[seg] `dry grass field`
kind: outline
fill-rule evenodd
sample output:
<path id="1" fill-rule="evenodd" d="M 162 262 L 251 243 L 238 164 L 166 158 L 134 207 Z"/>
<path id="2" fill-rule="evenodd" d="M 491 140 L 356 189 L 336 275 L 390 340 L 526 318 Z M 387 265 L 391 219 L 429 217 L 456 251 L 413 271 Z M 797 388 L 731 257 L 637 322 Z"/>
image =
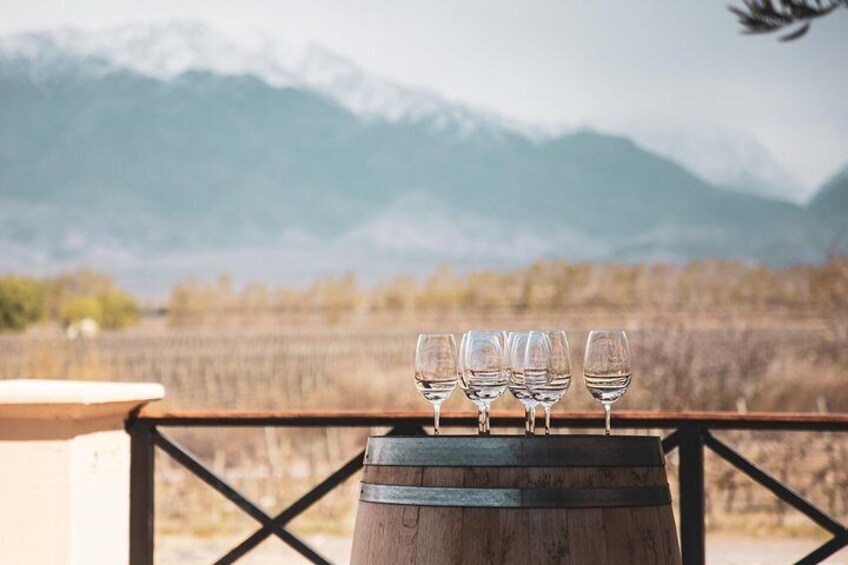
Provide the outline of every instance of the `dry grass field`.
<path id="1" fill-rule="evenodd" d="M 416 335 L 422 331 L 462 331 L 475 327 L 514 329 L 554 326 L 568 329 L 575 377 L 570 391 L 555 410 L 597 410 L 580 377 L 583 343 L 589 328 L 620 327 L 630 331 L 634 360 L 634 381 L 617 409 L 848 412 L 848 317 L 844 308 L 845 262 L 836 278 L 826 279 L 827 297 L 841 291 L 835 306 L 819 300 L 820 294 L 803 292 L 803 300 L 794 300 L 792 276 L 813 289 L 819 273 L 776 277 L 753 295 L 730 291 L 701 300 L 709 288 L 682 295 L 678 284 L 665 293 L 624 273 L 631 294 L 640 288 L 644 299 L 628 305 L 588 297 L 568 306 L 556 306 L 557 294 L 533 291 L 534 300 L 462 309 L 451 297 L 468 295 L 426 289 L 440 299 L 426 308 L 397 306 L 364 308 L 353 301 L 313 298 L 320 307 L 282 308 L 259 301 L 261 307 L 222 308 L 220 298 L 206 293 L 218 307 L 204 309 L 191 301 L 203 293 L 176 290 L 168 317 L 146 320 L 135 328 L 70 341 L 58 329 L 35 329 L 25 334 L 0 336 L 0 378 L 53 378 L 163 382 L 168 393 L 162 406 L 204 408 L 429 409 L 412 384 L 412 364 Z M 286 506 L 361 449 L 369 429 L 170 429 L 166 431 L 271 513 Z M 848 434 L 753 432 L 722 432 L 717 434 L 836 517 L 848 518 Z M 203 538 L 205 547 L 218 547 L 221 538 L 237 541 L 255 530 L 255 523 L 160 452 L 157 456 L 157 529 L 165 543 L 161 562 L 205 562 L 186 540 Z M 824 537 L 815 526 L 723 462 L 707 455 L 707 521 L 713 534 L 760 537 L 764 539 Z M 294 532 L 324 540 L 336 552 L 351 532 L 357 495 L 357 476 L 291 523 Z M 443 410 L 468 409 L 470 405 L 457 390 Z M 504 397 L 494 407 L 521 411 L 515 399 Z M 526 284 L 512 281 L 517 296 L 525 296 Z M 670 477 L 675 482 L 676 460 L 669 459 Z M 738 284 L 753 284 L 749 276 Z M 600 294 L 614 296 L 607 287 Z"/>
<path id="2" fill-rule="evenodd" d="M 579 375 L 585 331 L 593 325 L 624 327 L 631 331 L 635 363 L 633 386 L 618 406 L 623 409 L 698 409 L 723 410 L 848 411 L 848 319 L 825 313 L 806 315 L 689 311 L 674 313 L 588 311 L 550 316 L 490 317 L 475 319 L 432 318 L 415 324 L 349 320 L 334 325 L 314 324 L 297 328 L 237 327 L 170 329 L 157 320 L 132 330 L 73 341 L 52 333 L 0 337 L 0 377 L 106 379 L 164 382 L 167 392 L 166 407 L 427 409 L 412 383 L 411 360 L 418 328 L 461 331 L 470 327 L 568 327 L 575 373 Z M 286 430 L 270 429 L 174 430 L 170 433 L 260 503 L 271 509 L 284 506 L 359 450 L 368 430 Z M 848 517 L 848 438 L 825 434 L 728 432 L 721 435 L 837 516 Z M 708 461 L 708 519 L 711 527 L 754 533 L 812 533 L 816 529 L 721 461 Z M 158 465 L 160 528 L 162 532 L 212 534 L 247 531 L 251 522 L 161 454 Z M 303 533 L 343 534 L 350 529 L 356 485 L 353 480 L 292 525 Z M 597 409 L 578 376 L 558 410 Z M 458 391 L 444 409 L 469 408 Z M 495 407 L 520 410 L 513 398 L 503 398 Z"/>

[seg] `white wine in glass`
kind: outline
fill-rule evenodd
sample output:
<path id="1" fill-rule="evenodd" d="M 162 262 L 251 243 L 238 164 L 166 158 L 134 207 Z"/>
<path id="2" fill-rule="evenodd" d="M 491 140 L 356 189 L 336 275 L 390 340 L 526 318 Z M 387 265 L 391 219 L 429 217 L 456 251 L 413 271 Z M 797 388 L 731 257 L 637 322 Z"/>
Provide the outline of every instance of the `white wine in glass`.
<path id="1" fill-rule="evenodd" d="M 484 331 L 469 331 L 464 341 L 463 350 L 463 393 L 478 406 L 478 434 L 483 435 L 489 435 L 491 426 L 490 421 L 490 406 L 504 391 L 508 383 L 508 377 L 504 367 L 504 338 L 502 332 Z"/>
<path id="2" fill-rule="evenodd" d="M 545 332 L 551 344 L 551 354 L 550 381 L 540 387 L 531 382 L 531 391 L 533 398 L 544 408 L 545 422 L 545 435 L 550 435 L 551 431 L 550 419 L 552 406 L 561 400 L 568 390 L 571 382 L 571 368 L 569 347 L 566 332 L 562 330 L 549 330 Z"/>
<path id="3" fill-rule="evenodd" d="M 524 378 L 523 360 L 529 332 L 510 332 L 506 340 L 505 369 L 510 377 L 508 387 L 513 396 L 523 405 L 525 413 L 525 435 L 535 435 L 535 409 L 537 402 L 532 396 Z"/>
<path id="4" fill-rule="evenodd" d="M 586 385 L 591 395 L 603 404 L 605 415 L 605 434 L 610 436 L 610 427 L 611 405 L 619 399 L 626 391 L 631 381 L 631 357 L 627 335 L 623 330 L 596 330 L 590 332 L 588 336 L 584 360 L 583 372 Z"/>
<path id="5" fill-rule="evenodd" d="M 458 382 L 457 363 L 457 352 L 454 337 L 450 334 L 421 334 L 418 339 L 415 358 L 415 376 L 416 386 L 420 394 L 432 404 L 434 412 L 434 433 L 438 436 L 440 432 L 440 406 L 453 392 Z"/>
<path id="6" fill-rule="evenodd" d="M 527 389 L 531 391 L 544 386 L 550 383 L 551 375 L 551 343 L 546 333 L 539 331 L 532 331 L 528 334 L 522 362 L 524 382 Z"/>
<path id="7" fill-rule="evenodd" d="M 457 366 L 459 385 L 466 397 L 474 403 L 478 410 L 478 433 L 481 434 L 485 433 L 485 417 L 486 405 L 469 386 L 468 373 L 465 366 L 466 346 L 470 332 L 465 332 L 462 336 L 459 347 L 457 359 Z"/>

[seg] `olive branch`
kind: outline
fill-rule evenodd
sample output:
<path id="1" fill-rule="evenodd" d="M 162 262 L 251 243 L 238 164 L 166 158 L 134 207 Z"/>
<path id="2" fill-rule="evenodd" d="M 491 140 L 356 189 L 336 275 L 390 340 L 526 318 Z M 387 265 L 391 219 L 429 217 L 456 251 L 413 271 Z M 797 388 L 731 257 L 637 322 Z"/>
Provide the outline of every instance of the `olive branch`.
<path id="1" fill-rule="evenodd" d="M 842 5 L 848 8 L 848 0 L 743 0 L 744 7 L 728 6 L 729 10 L 736 15 L 743 28 L 743 33 L 750 34 L 770 33 L 795 28 L 788 33 L 780 37 L 780 41 L 790 41 L 800 38 L 808 32 L 813 20 L 829 14 Z"/>

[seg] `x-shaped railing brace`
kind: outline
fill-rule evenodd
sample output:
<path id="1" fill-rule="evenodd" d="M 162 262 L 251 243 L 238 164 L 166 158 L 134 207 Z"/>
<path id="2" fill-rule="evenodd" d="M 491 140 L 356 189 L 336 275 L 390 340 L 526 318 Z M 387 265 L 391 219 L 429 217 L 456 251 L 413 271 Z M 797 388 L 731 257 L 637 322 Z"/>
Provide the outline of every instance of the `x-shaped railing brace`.
<path id="1" fill-rule="evenodd" d="M 760 467 L 746 458 L 730 446 L 718 439 L 707 428 L 698 428 L 695 433 L 699 441 L 717 455 L 760 485 L 772 492 L 777 497 L 805 515 L 822 528 L 833 534 L 834 537 L 799 560 L 795 565 L 809 565 L 820 563 L 844 547 L 848 546 L 848 528 L 806 499 L 797 492 L 784 484 Z M 664 453 L 668 453 L 681 446 L 682 441 L 687 441 L 682 430 L 676 430 L 664 438 L 662 442 Z M 696 557 L 689 555 L 689 560 Z"/>
<path id="2" fill-rule="evenodd" d="M 236 489 L 209 470 L 199 459 L 178 443 L 162 435 L 157 429 L 153 428 L 151 432 L 154 444 L 211 487 L 232 502 L 244 512 L 262 524 L 261 528 L 252 534 L 214 563 L 220 565 L 231 564 L 243 556 L 271 535 L 275 535 L 313 563 L 324 565 L 332 564 L 297 536 L 285 528 L 286 524 L 306 510 L 332 490 L 363 467 L 364 451 L 359 453 L 319 484 L 274 517 L 270 516 Z M 387 435 L 406 434 L 424 434 L 424 430 L 419 426 L 408 427 L 399 426 L 392 429 Z"/>
<path id="3" fill-rule="evenodd" d="M 154 426 L 149 429 L 153 443 L 203 481 L 261 524 L 260 528 L 218 560 L 216 564 L 230 564 L 242 557 L 271 535 L 275 535 L 313 563 L 325 565 L 331 565 L 326 559 L 285 527 L 291 521 L 363 467 L 364 451 L 359 453 L 319 484 L 277 515 L 272 517 L 244 495 L 212 472 L 189 451 L 174 441 L 164 436 Z M 671 433 L 662 440 L 663 451 L 667 454 L 694 439 L 699 445 L 707 447 L 724 460 L 787 503 L 807 516 L 819 526 L 832 533 L 834 537 L 798 561 L 798 565 L 808 565 L 821 562 L 844 547 L 848 546 L 848 528 L 775 478 L 731 447 L 715 437 L 705 428 L 679 429 Z M 387 435 L 408 434 L 425 434 L 421 426 L 399 426 L 392 429 Z M 703 462 L 698 465 L 699 481 L 703 481 Z M 697 560 L 699 556 L 688 555 L 686 561 Z M 698 535 L 704 534 L 702 526 Z"/>

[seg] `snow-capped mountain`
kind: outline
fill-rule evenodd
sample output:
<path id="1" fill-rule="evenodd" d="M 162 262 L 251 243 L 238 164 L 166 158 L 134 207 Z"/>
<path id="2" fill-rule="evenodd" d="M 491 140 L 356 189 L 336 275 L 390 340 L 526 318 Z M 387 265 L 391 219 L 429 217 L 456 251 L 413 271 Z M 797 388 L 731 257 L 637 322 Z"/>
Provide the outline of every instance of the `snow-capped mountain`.
<path id="1" fill-rule="evenodd" d="M 0 37 L 0 57 L 38 62 L 30 72 L 49 74 L 52 65 L 70 58 L 87 61 L 89 73 L 128 70 L 161 80 L 172 80 L 189 71 L 204 71 L 223 76 L 253 76 L 276 88 L 304 88 L 318 92 L 364 119 L 427 124 L 431 128 L 451 131 L 464 135 L 482 131 L 495 135 L 516 134 L 534 141 L 550 139 L 576 129 L 564 124 L 531 124 L 446 99 L 426 89 L 404 87 L 360 68 L 350 60 L 314 44 L 298 44 L 260 33 L 248 38 L 234 39 L 204 24 L 195 22 L 172 22 L 159 24 L 125 25 L 99 31 L 65 29 Z M 740 132 L 660 127 L 654 124 L 640 124 L 635 126 L 623 126 L 621 131 L 644 147 L 674 160 L 713 184 L 734 190 L 792 202 L 803 202 L 807 198 L 799 185 L 754 138 Z"/>
<path id="2" fill-rule="evenodd" d="M 352 269 L 364 276 L 426 271 L 437 265 L 502 267 L 541 258 L 617 261 L 683 261 L 706 257 L 723 257 L 777 264 L 821 260 L 832 237 L 830 219 L 821 220 L 795 204 L 730 191 L 625 138 L 586 130 L 557 133 L 536 130 L 380 79 L 315 46 L 288 47 L 259 37 L 247 47 L 199 25 L 131 26 L 91 34 L 71 30 L 6 37 L 0 42 L 0 270 L 40 272 L 82 264 L 111 269 L 129 285 L 170 284 L 179 278 L 229 271 L 238 276 L 281 280 Z"/>
<path id="3" fill-rule="evenodd" d="M 829 216 L 838 218 L 843 225 L 848 221 L 848 164 L 829 179 L 819 190 L 811 201 L 809 207 L 817 213 L 823 216 Z"/>
<path id="4" fill-rule="evenodd" d="M 811 196 L 801 186 L 800 182 L 787 172 L 760 142 L 752 136 L 743 132 L 732 132 L 706 127 L 674 128 L 666 126 L 642 124 L 637 126 L 627 127 L 623 130 L 640 145 L 659 154 L 671 158 L 711 183 L 732 190 L 802 204 Z"/>
<path id="5" fill-rule="evenodd" d="M 508 131 L 535 138 L 562 132 L 563 127 L 526 124 L 489 112 L 448 101 L 437 94 L 423 89 L 406 88 L 361 69 L 349 60 L 314 44 L 298 44 L 259 33 L 251 40 L 236 40 L 203 24 L 194 22 L 172 22 L 161 24 L 126 25 L 95 32 L 70 29 L 21 34 L 0 38 L 0 56 L 37 62 L 42 66 L 31 69 L 33 73 L 49 72 L 50 65 L 72 58 L 89 62 L 89 72 L 102 73 L 111 70 L 128 70 L 162 80 L 172 80 L 188 71 L 204 71 L 224 76 L 253 76 L 276 88 L 306 88 L 323 94 L 351 112 L 364 118 L 390 121 L 426 122 L 432 127 L 452 130 L 465 135 L 485 128 L 491 132 Z"/>
<path id="6" fill-rule="evenodd" d="M 222 35 L 202 24 L 174 23 L 158 25 L 127 25 L 96 32 L 67 29 L 15 35 L 0 39 L 0 50 L 9 58 L 27 58 L 48 68 L 55 61 L 68 58 L 91 59 L 118 69 L 128 69 L 140 74 L 165 80 L 170 80 L 189 70 L 202 70 L 225 75 L 255 74 L 272 85 L 280 87 L 294 86 L 298 83 L 283 63 L 261 52 L 254 53 L 246 51 Z M 42 70 L 34 65 L 33 71 Z"/>

